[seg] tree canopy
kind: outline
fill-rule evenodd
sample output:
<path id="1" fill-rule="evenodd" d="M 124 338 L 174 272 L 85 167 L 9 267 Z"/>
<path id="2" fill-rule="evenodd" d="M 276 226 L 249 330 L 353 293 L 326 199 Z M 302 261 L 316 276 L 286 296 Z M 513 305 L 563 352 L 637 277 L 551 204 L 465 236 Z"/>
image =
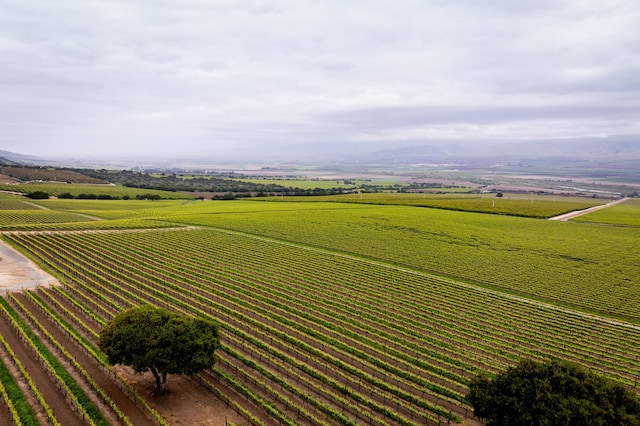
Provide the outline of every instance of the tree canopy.
<path id="1" fill-rule="evenodd" d="M 166 374 L 193 374 L 212 367 L 214 363 L 214 352 L 219 346 L 219 327 L 213 320 L 179 315 L 162 308 L 157 308 L 150 305 L 142 305 L 120 313 L 105 326 L 99 336 L 98 345 L 105 353 L 110 363 L 129 365 L 138 373 L 151 371 L 156 381 L 153 394 L 161 394 L 166 392 Z"/>
<path id="2" fill-rule="evenodd" d="M 486 420 L 488 426 L 518 425 L 523 426 L 549 425 L 612 426 L 625 425 L 629 426 L 640 425 L 640 400 L 636 394 L 622 386 L 573 363 L 557 360 L 541 363 L 530 360 L 523 360 L 517 366 L 509 368 L 494 378 L 481 374 L 472 379 L 467 399 L 473 407 L 475 415 Z"/>

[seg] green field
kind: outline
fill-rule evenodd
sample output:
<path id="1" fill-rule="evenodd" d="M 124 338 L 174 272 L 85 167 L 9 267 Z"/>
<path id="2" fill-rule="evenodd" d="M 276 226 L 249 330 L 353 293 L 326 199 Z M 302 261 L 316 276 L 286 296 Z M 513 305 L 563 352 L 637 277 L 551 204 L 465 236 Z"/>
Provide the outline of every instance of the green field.
<path id="1" fill-rule="evenodd" d="M 22 206 L 14 200 L 0 199 L 0 213 L 36 213 L 91 216 L 98 220 L 46 224 L 37 222 L 12 224 L 0 215 L 2 238 L 30 256 L 59 279 L 64 287 L 26 291 L 8 302 L 18 311 L 43 310 L 64 317 L 91 358 L 101 359 L 95 346 L 95 331 L 119 311 L 146 302 L 180 312 L 211 317 L 222 325 L 222 346 L 215 369 L 192 380 L 220 395 L 252 424 L 269 424 L 438 425 L 472 418 L 465 396 L 470 377 L 479 372 L 495 373 L 525 357 L 541 360 L 557 357 L 578 362 L 640 392 L 640 266 L 636 260 L 640 227 L 552 221 L 522 217 L 417 207 L 399 196 L 389 204 L 316 201 L 118 201 L 44 200 L 37 203 L 51 210 L 10 210 Z M 590 200 L 563 200 L 567 202 L 589 204 Z M 24 231 L 52 229 L 46 233 Z M 545 201 L 534 197 L 533 204 Z"/>
<path id="2" fill-rule="evenodd" d="M 438 208 L 447 210 L 464 211 L 541 218 L 546 218 L 577 210 L 580 210 L 605 203 L 605 201 L 591 198 L 542 195 L 506 194 L 502 197 L 496 197 L 496 194 L 436 194 L 414 193 L 359 193 L 341 195 L 306 197 L 277 197 L 263 198 L 268 201 L 281 202 L 332 202 L 362 204 L 389 205 L 397 205 Z"/>
<path id="3" fill-rule="evenodd" d="M 134 188 L 105 184 L 73 184 L 44 182 L 41 183 L 0 184 L 0 191 L 6 191 L 19 192 L 25 194 L 40 191 L 45 192 L 55 197 L 65 193 L 69 193 L 76 197 L 82 194 L 93 194 L 98 196 L 103 195 L 119 198 L 125 197 L 134 198 L 148 194 L 156 195 L 163 199 L 193 199 L 194 197 L 183 193 L 148 189 Z"/>
<path id="4" fill-rule="evenodd" d="M 356 186 L 352 184 L 345 184 L 343 180 L 308 179 L 279 179 L 259 178 L 253 179 L 249 178 L 247 179 L 236 179 L 240 181 L 267 185 L 271 184 L 280 185 L 286 187 L 305 189 L 316 189 L 314 188 L 331 189 L 335 188 L 348 189 Z M 362 184 L 363 180 L 353 180 L 358 184 Z"/>
<path id="5" fill-rule="evenodd" d="M 578 222 L 600 223 L 605 224 L 624 225 L 629 226 L 640 227 L 640 199 L 627 199 L 624 203 L 604 209 L 600 210 L 572 219 L 573 221 Z"/>

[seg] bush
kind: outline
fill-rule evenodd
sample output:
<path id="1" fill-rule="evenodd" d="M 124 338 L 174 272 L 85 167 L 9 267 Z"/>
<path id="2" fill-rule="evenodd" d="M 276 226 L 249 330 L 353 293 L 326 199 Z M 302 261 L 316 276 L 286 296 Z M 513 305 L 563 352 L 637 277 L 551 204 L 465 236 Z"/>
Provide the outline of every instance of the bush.
<path id="1" fill-rule="evenodd" d="M 36 192 L 31 192 L 26 195 L 28 198 L 35 199 L 47 199 L 49 198 L 49 194 L 47 192 L 39 191 L 34 191 Z"/>
<path id="2" fill-rule="evenodd" d="M 533 426 L 544 425 L 564 425 L 633 426 L 640 425 L 640 401 L 637 395 L 618 384 L 593 373 L 576 364 L 564 361 L 556 360 L 541 364 L 531 360 L 523 360 L 517 366 L 509 368 L 492 379 L 485 375 L 479 375 L 472 379 L 467 399 L 474 409 L 475 416 L 486 419 L 488 426 L 527 425 Z"/>
<path id="3" fill-rule="evenodd" d="M 79 194 L 76 198 L 81 199 L 97 199 L 97 195 L 95 194 L 89 194 L 81 193 L 83 194 Z"/>

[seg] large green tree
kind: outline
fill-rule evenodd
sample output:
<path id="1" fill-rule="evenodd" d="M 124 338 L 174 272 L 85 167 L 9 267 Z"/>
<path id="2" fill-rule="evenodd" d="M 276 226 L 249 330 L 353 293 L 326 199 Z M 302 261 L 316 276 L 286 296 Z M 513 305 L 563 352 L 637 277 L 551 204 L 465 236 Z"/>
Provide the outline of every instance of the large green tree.
<path id="1" fill-rule="evenodd" d="M 166 384 L 167 374 L 193 374 L 212 367 L 214 363 L 214 352 L 219 346 L 219 327 L 213 320 L 179 315 L 162 308 L 157 308 L 150 305 L 143 305 L 120 313 L 105 326 L 99 336 L 98 345 L 105 353 L 110 363 L 128 365 L 138 373 L 151 371 L 156 381 L 153 394 L 163 394 L 167 392 Z"/>
<path id="2" fill-rule="evenodd" d="M 509 425 L 530 426 L 552 426 L 556 425 L 577 426 L 629 426 L 640 425 L 640 401 L 636 394 L 622 386 L 573 363 L 557 360 L 541 363 L 530 360 L 523 360 L 517 366 L 512 367 L 492 378 L 481 374 L 472 379 L 467 399 L 473 407 L 475 415 L 486 420 L 487 426 L 505 426 Z"/>

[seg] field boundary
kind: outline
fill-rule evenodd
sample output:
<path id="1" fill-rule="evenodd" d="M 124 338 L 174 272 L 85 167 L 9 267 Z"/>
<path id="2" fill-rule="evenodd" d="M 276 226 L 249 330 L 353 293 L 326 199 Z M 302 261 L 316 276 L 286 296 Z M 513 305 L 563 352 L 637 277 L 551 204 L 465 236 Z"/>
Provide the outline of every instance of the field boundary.
<path id="1" fill-rule="evenodd" d="M 547 219 L 549 220 L 558 221 L 567 221 L 576 217 L 588 214 L 595 211 L 599 210 L 619 204 L 627 200 L 629 198 L 625 197 L 618 200 L 602 205 L 591 207 L 583 210 L 575 211 L 553 217 Z"/>

